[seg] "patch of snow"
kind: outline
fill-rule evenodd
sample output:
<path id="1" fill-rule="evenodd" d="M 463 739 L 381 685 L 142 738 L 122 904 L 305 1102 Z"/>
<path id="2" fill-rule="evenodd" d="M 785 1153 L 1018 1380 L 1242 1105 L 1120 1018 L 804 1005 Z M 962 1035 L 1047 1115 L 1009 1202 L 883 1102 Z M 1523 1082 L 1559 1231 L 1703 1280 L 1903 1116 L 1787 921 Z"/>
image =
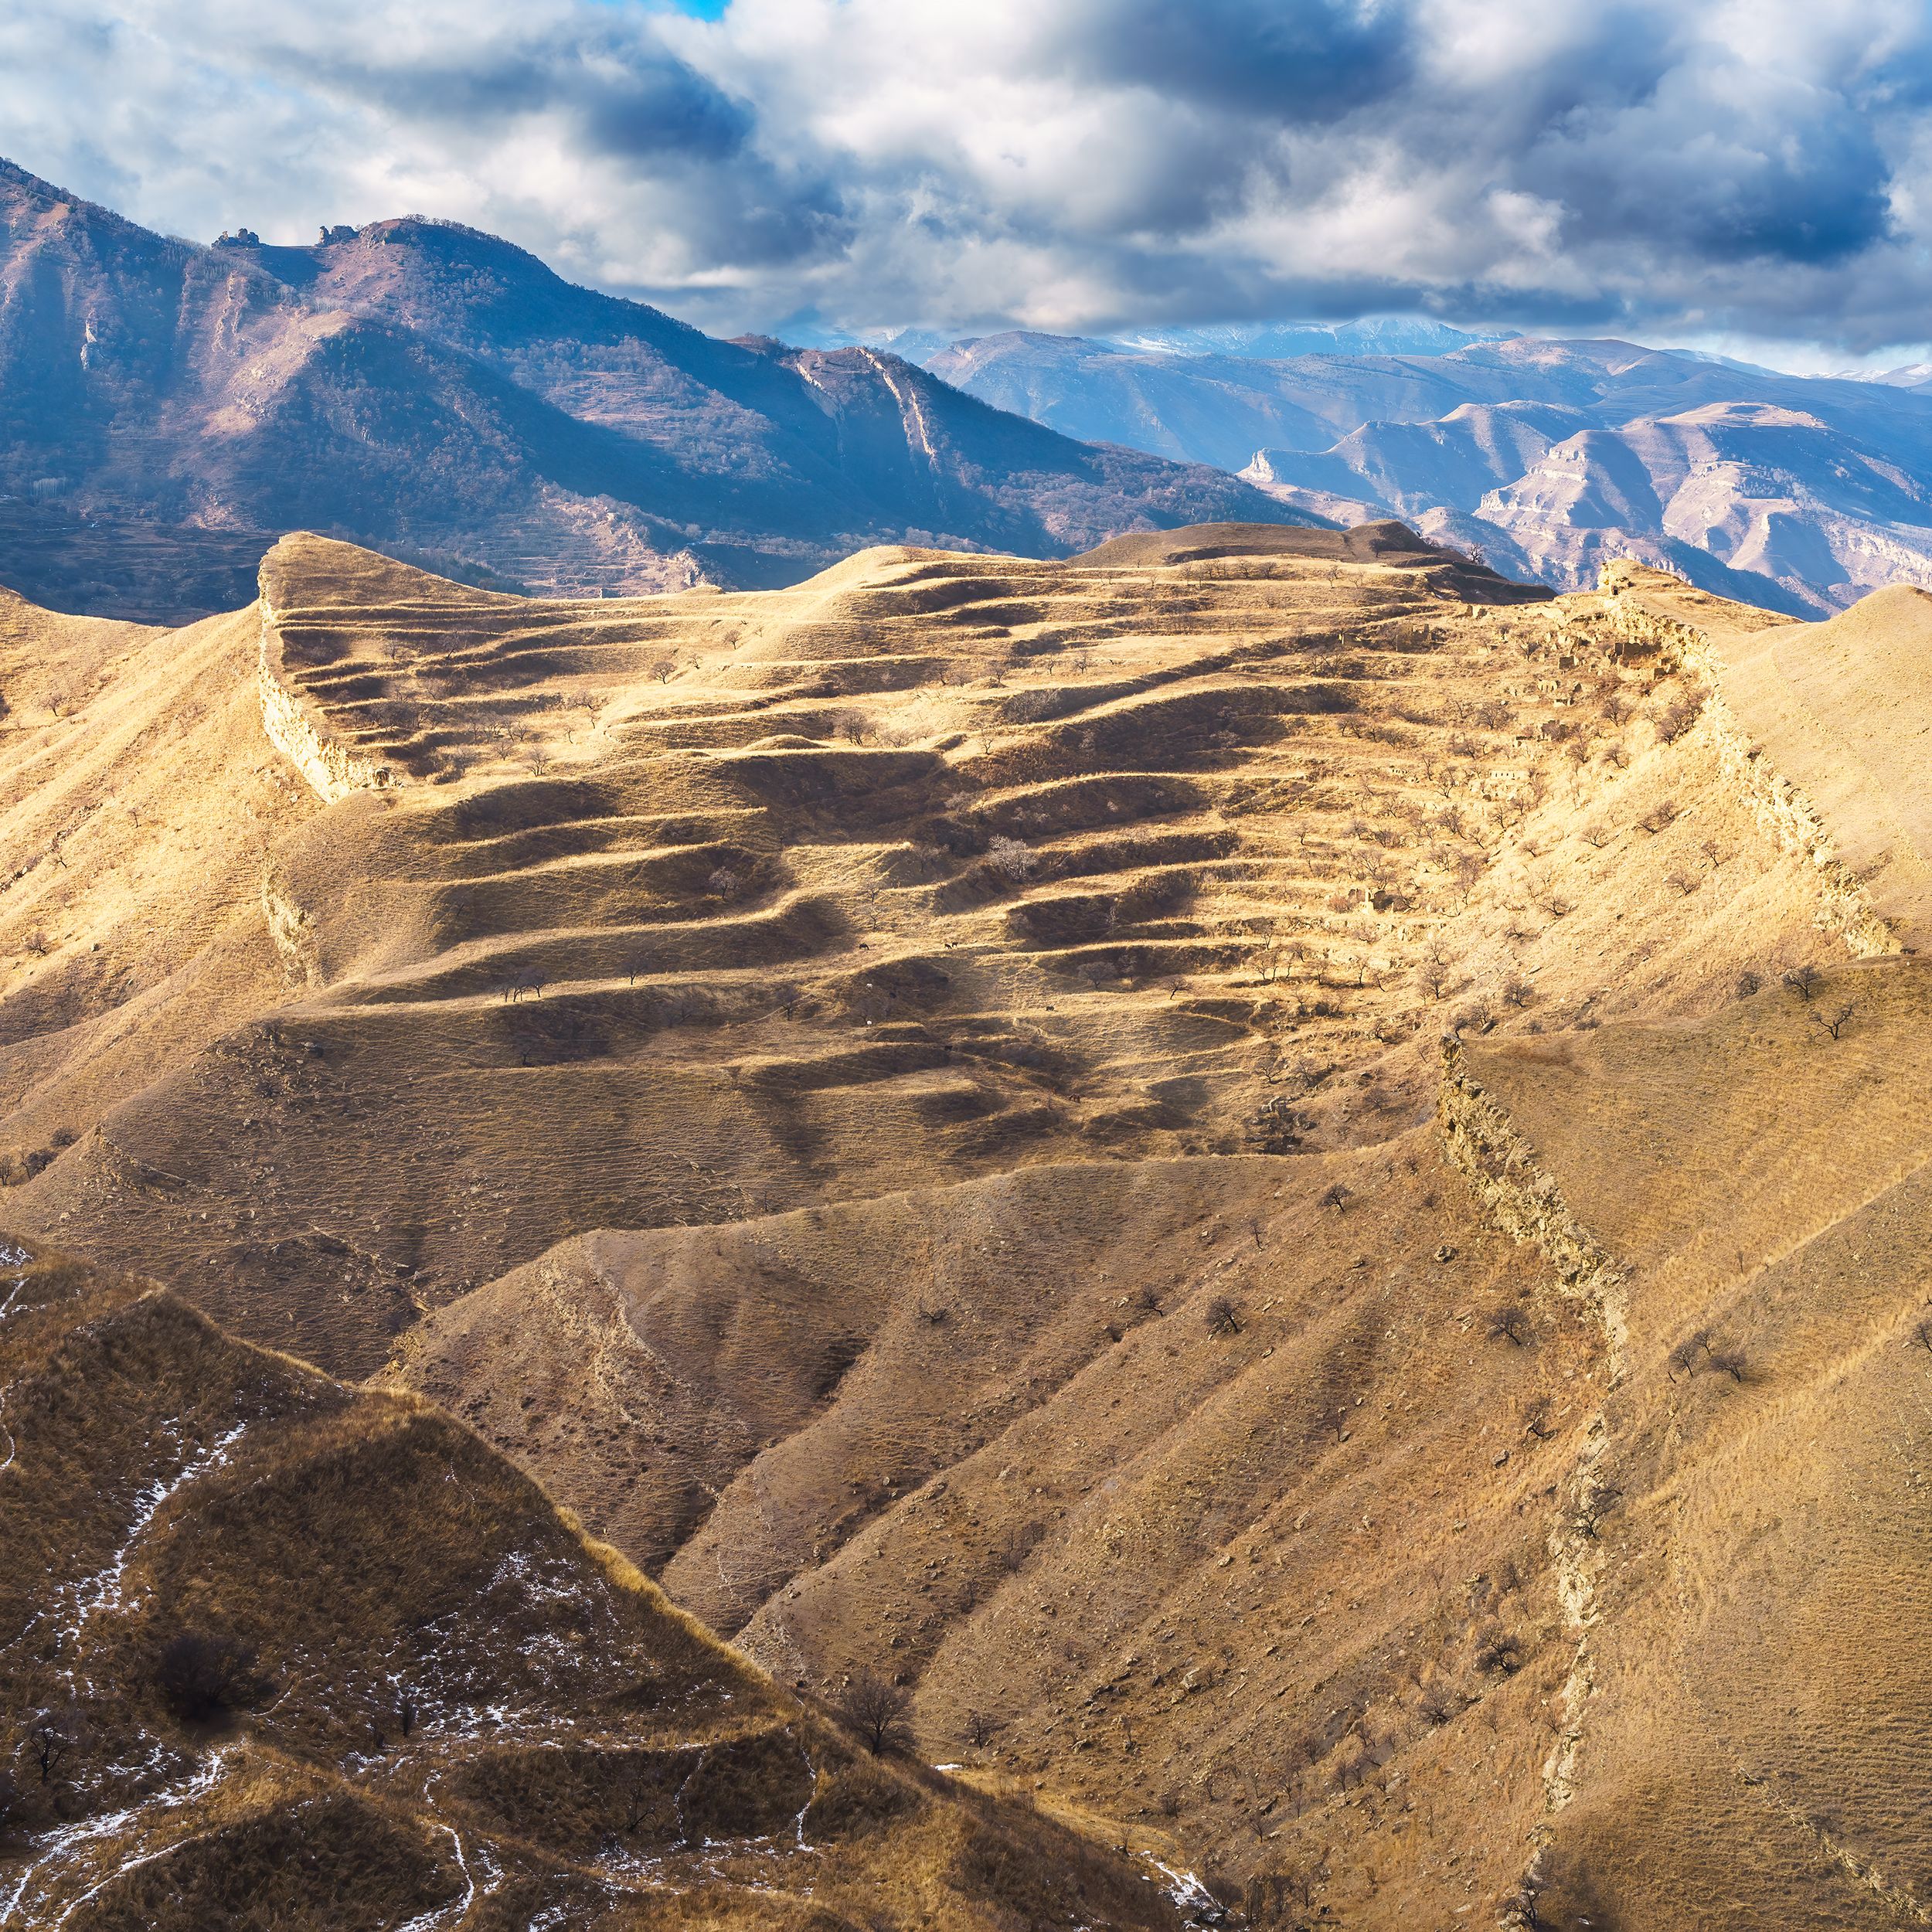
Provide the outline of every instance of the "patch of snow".
<path id="1" fill-rule="evenodd" d="M 139 1829 L 149 1815 L 175 1810 L 206 1794 L 218 1783 L 236 1747 L 226 1746 L 213 1752 L 207 1761 L 180 1784 L 135 1805 L 70 1826 L 58 1828 L 48 1836 L 42 1855 L 29 1864 L 11 1894 L 0 1906 L 0 1929 L 15 1924 L 15 1915 L 36 1876 L 77 1856 L 90 1846 L 131 1829 Z M 47 1886 L 42 1885 L 31 1903 L 30 1915 L 18 1922 L 22 1927 L 59 1926 L 116 1878 L 174 1849 L 172 1842 L 125 1859 L 87 1891 L 70 1902 L 56 1920 L 47 1920 L 43 1910 L 49 1900 Z"/>
<path id="2" fill-rule="evenodd" d="M 451 1904 L 419 1916 L 398 1929 L 398 1932 L 434 1932 L 437 1927 L 459 1924 L 466 1916 L 476 1896 L 476 1883 L 471 1872 L 461 1835 L 451 1826 L 435 1822 L 434 1828 L 444 1832 L 451 1838 L 458 1866 L 465 1883 L 464 1896 Z"/>
<path id="3" fill-rule="evenodd" d="M 78 1617 L 71 1634 L 77 1636 L 96 1613 L 121 1606 L 121 1583 L 128 1559 L 162 1507 L 185 1487 L 226 1462 L 228 1451 L 243 1433 L 247 1424 L 240 1423 L 217 1438 L 213 1445 L 184 1465 L 172 1481 L 157 1480 L 137 1498 L 134 1517 L 122 1544 L 109 1566 L 76 1588 Z"/>

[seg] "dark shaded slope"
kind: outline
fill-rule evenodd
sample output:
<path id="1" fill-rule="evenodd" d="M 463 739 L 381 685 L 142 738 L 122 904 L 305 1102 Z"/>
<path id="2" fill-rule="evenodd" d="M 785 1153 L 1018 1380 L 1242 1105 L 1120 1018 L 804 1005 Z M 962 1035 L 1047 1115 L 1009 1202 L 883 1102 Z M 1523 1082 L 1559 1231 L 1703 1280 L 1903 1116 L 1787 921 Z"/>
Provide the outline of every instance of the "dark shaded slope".
<path id="1" fill-rule="evenodd" d="M 587 1543 L 528 1478 L 428 1403 L 347 1389 L 290 1358 L 238 1344 L 169 1294 L 5 1242 L 0 1256 L 0 1534 L 12 1559 L 0 1580 L 0 1760 L 19 1787 L 0 1814 L 0 1927 L 197 1932 L 210 1927 L 440 1928 L 566 1923 L 587 1929 L 726 1925 L 789 1932 L 1071 1923 L 1158 1929 L 1176 1918 L 1147 1879 L 1030 1813 L 873 1760 L 677 1611 L 615 1553 Z"/>

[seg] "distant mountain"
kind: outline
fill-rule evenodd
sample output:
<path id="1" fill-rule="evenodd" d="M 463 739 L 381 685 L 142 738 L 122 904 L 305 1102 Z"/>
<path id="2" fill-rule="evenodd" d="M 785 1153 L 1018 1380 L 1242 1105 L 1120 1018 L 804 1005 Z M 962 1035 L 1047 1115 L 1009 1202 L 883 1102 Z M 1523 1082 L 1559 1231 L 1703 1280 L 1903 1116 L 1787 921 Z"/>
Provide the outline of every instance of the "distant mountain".
<path id="1" fill-rule="evenodd" d="M 1080 444 L 964 396 L 909 362 L 872 349 L 798 349 L 763 338 L 723 342 L 652 308 L 568 284 L 526 251 L 472 230 L 416 219 L 380 222 L 304 248 L 230 240 L 209 248 L 161 236 L 0 162 L 0 581 L 44 602 L 121 614 L 168 617 L 247 601 L 253 562 L 275 534 L 298 526 L 329 531 L 435 563 L 444 573 L 577 594 L 792 582 L 862 546 L 886 540 L 1059 556 L 1131 531 L 1229 519 L 1296 521 L 1299 513 L 1223 473 Z"/>
<path id="2" fill-rule="evenodd" d="M 961 342 L 927 359 L 928 370 L 980 399 L 1071 434 L 1066 425 L 1078 422 L 1082 439 L 1116 443 L 1168 456 L 1184 448 L 1194 453 L 1188 459 L 1238 469 L 1264 445 L 1315 448 L 1332 440 L 1332 430 L 1315 409 L 1292 366 L 1233 357 L 1142 351 L 1087 338 L 1010 332 Z"/>
<path id="3" fill-rule="evenodd" d="M 1796 614 L 1821 614 L 1890 582 L 1932 585 L 1932 399 L 1923 371 L 1904 369 L 1879 380 L 1797 377 L 1713 357 L 1603 340 L 1471 342 L 1444 355 L 1322 355 L 1269 360 L 1151 352 L 1086 339 L 1011 334 L 956 345 L 930 362 L 950 383 L 1075 436 L 1108 438 L 1175 457 L 1230 464 L 1244 437 L 1259 437 L 1240 473 L 1293 508 L 1341 522 L 1400 516 L 1437 541 L 1480 549 L 1496 567 L 1568 590 L 1591 582 L 1603 561 L 1625 554 L 1665 566 L 1709 589 Z"/>
<path id="4" fill-rule="evenodd" d="M 1278 359 L 1311 354 L 1442 355 L 1495 336 L 1472 334 L 1432 321 L 1414 318 L 1383 317 L 1328 324 L 1304 322 L 1232 324 L 1125 333 L 1111 338 L 1126 348 L 1150 351 Z"/>

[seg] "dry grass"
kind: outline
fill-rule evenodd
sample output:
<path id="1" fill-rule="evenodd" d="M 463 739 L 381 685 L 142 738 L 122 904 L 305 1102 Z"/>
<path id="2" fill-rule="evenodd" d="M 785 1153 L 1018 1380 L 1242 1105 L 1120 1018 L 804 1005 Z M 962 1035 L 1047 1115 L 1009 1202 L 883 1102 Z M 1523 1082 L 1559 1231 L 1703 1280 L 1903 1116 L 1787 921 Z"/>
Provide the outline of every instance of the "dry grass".
<path id="1" fill-rule="evenodd" d="M 352 1393 L 292 1360 L 232 1342 L 181 1302 L 138 1283 L 18 1251 L 0 1287 L 5 1468 L 0 1469 L 0 1745 L 26 1800 L 0 1847 L 0 1923 L 107 1927 L 394 1925 L 462 1906 L 618 1923 L 660 1922 L 645 1901 L 704 1900 L 729 1923 L 804 1923 L 849 1892 L 895 1911 L 916 1897 L 962 1926 L 1004 1927 L 1017 1887 L 1039 1923 L 1100 1906 L 1118 1927 L 1168 1925 L 1167 1909 L 1133 1878 L 1038 1819 L 1009 1825 L 1019 1867 L 979 1891 L 946 1849 L 985 1816 L 982 1800 L 866 1758 L 679 1613 L 619 1559 L 587 1546 L 529 1481 L 451 1420 L 411 1398 Z M 182 1631 L 240 1639 L 259 1660 L 208 1713 L 185 1722 L 162 1688 L 162 1651 Z M 43 1713 L 63 1723 L 66 1744 L 41 1781 L 32 1748 Z M 887 1836 L 853 1829 L 865 1811 L 900 1821 Z"/>
<path id="2" fill-rule="evenodd" d="M 1791 628 L 1629 570 L 1613 594 L 1490 606 L 1431 562 L 1220 536 L 1145 539 L 1072 563 L 871 552 L 791 592 L 566 606 L 481 597 L 310 539 L 277 553 L 270 662 L 322 740 L 385 781 L 324 807 L 263 736 L 247 623 L 161 637 L 17 617 L 16 670 L 80 695 L 0 737 L 15 885 L 0 900 L 14 1223 L 163 1274 L 239 1332 L 443 1403 L 790 1688 L 773 1692 L 474 1440 L 415 1399 L 360 1397 L 145 1302 L 19 1384 L 46 1447 L 29 1564 L 107 1561 L 170 1424 L 190 1458 L 252 1403 L 279 1416 L 275 1453 L 214 1471 L 143 1540 L 141 1609 L 101 1656 L 126 1674 L 165 1615 L 232 1634 L 298 1696 L 235 1719 L 257 1767 L 233 1783 L 236 1832 L 314 1785 L 495 1846 L 505 1912 L 566 1907 L 654 1924 L 1129 1923 L 1149 1888 L 1074 1847 L 1124 1843 L 1206 1869 L 1261 1923 L 1611 1923 L 1863 1925 L 1925 1898 L 1893 1713 L 1923 1703 L 1913 1636 L 1883 1671 L 1852 1661 L 1857 1604 L 1913 1633 L 1918 1599 L 1901 1510 L 1869 1498 L 1914 1470 L 1916 1260 L 1875 1236 L 1920 1162 L 1915 964 L 1842 962 L 1914 939 L 1913 810 L 1859 800 L 1879 753 L 1809 686 L 1794 723 Z M 1615 1308 L 1490 1224 L 1434 1120 L 1444 1035 L 1568 1199 L 1565 1234 L 1634 1271 Z M 924 1756 L 968 1764 L 990 1810 L 839 1742 L 821 1711 L 866 1669 L 903 1681 Z M 405 1690 L 433 1724 L 474 1725 L 426 1798 L 397 1731 Z M 800 1808 L 823 1853 L 811 1901 L 756 1893 Z M 1814 838 L 1765 745 L 1819 774 L 1844 850 Z M 176 1722 L 127 1674 L 114 1763 Z M 700 1870 L 677 1816 L 696 1803 L 735 1848 Z M 127 1428 L 91 1444 L 56 1423 L 111 1400 Z M 677 1900 L 645 1906 L 597 1891 L 671 1870 Z M 1503 1158 L 1478 1186 L 1492 1208 L 1523 1178 Z M 1780 984 L 1815 965 L 1826 1006 Z"/>

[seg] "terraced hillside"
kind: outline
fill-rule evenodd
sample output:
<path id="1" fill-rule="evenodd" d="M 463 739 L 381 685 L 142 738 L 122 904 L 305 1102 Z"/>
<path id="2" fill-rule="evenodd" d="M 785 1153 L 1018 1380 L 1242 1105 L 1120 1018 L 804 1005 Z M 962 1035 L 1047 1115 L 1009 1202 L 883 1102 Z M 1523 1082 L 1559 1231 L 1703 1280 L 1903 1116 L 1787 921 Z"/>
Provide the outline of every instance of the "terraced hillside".
<path id="1" fill-rule="evenodd" d="M 1128 1870 L 1017 1807 L 1000 1807 L 876 1760 L 679 1614 L 614 1551 L 587 1543 L 526 1478 L 426 1403 L 349 1390 L 288 1358 L 233 1343 L 179 1301 L 147 1285 L 9 1246 L 0 1294 L 0 1519 L 12 1560 L 0 1585 L 0 1735 L 12 1767 L 0 1801 L 0 1927 L 179 1929 L 222 1925 L 737 1927 L 845 1932 L 853 1926 L 1079 1923 L 1156 1928 L 1178 1923 L 1153 1874 Z"/>
<path id="2" fill-rule="evenodd" d="M 1494 1185 L 1464 1086 L 1502 1043 L 1527 1066 L 1639 1029 L 1808 1005 L 1781 978 L 1836 959 L 1910 974 L 1911 814 L 1866 814 L 1842 721 L 1791 692 L 1811 638 L 1898 683 L 1837 624 L 1802 628 L 1625 566 L 1595 593 L 1548 600 L 1384 525 L 1343 533 L 1223 526 L 1119 542 L 1066 563 L 871 550 L 790 591 L 546 604 L 462 588 L 317 538 L 278 546 L 254 611 L 168 634 L 12 611 L 5 642 L 0 1079 L 12 1149 L 0 1221 L 165 1278 L 240 1335 L 436 1399 L 785 1682 L 819 1692 L 875 1667 L 905 1682 L 925 1752 L 1166 1862 L 1206 1868 L 1255 1923 L 1684 1923 L 1629 1859 L 1596 1859 L 1580 1820 L 1621 1820 L 1636 1747 L 1592 1718 L 1605 1678 L 1597 1550 L 1617 1530 L 1607 1461 L 1624 1421 L 1631 1333 L 1598 1277 L 1628 1265 L 1556 1181 Z M 1800 1860 L 1750 1898 L 1855 1925 L 1891 1909 L 1843 1863 Z M 1702 1786 L 1683 1827 L 1739 1897 L 1753 1858 Z M 1858 1674 L 1835 1667 L 1813 1690 L 1819 1719 L 1861 1734 Z"/>

